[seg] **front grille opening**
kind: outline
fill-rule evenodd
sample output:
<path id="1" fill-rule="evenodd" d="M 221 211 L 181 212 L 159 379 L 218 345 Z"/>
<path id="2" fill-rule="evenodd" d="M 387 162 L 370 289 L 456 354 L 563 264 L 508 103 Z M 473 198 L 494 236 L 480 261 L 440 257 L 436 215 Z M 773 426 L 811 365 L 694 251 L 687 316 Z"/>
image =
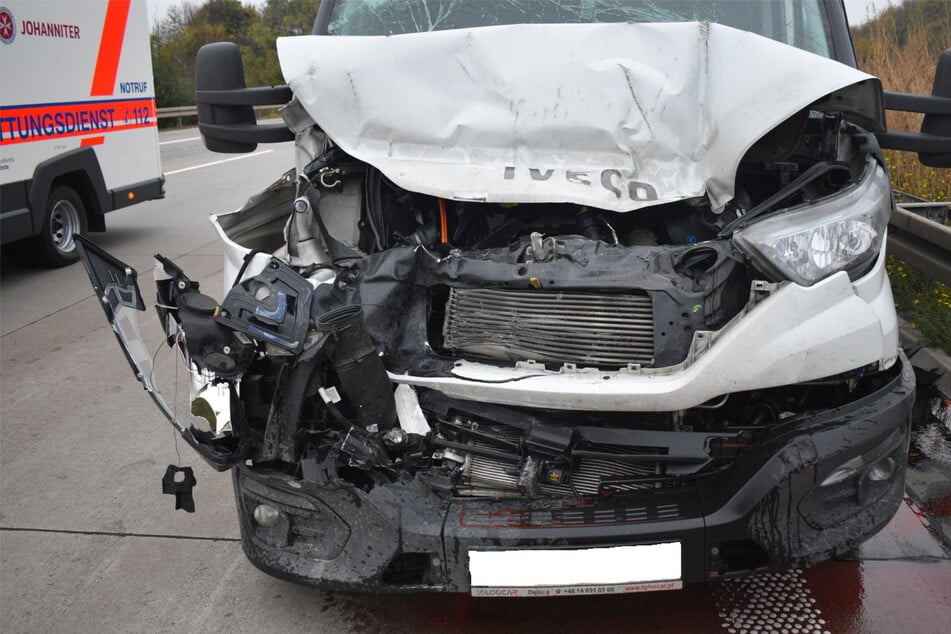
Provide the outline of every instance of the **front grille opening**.
<path id="1" fill-rule="evenodd" d="M 429 553 L 399 553 L 389 564 L 382 574 L 381 580 L 384 585 L 395 586 L 420 585 L 430 583 L 430 561 L 431 557 Z"/>
<path id="2" fill-rule="evenodd" d="M 650 489 L 656 486 L 655 478 L 664 474 L 663 465 L 652 461 L 638 462 L 596 457 L 584 457 L 572 464 L 566 481 L 558 484 L 538 482 L 538 494 L 559 497 L 594 497 L 607 492 L 616 493 Z M 526 486 L 525 477 L 521 465 L 472 453 L 468 460 L 462 490 L 463 494 L 493 496 L 501 492 L 522 493 Z M 479 430 L 500 440 L 518 444 L 522 439 L 520 431 L 501 425 L 481 424 Z M 658 449 L 641 449 L 630 447 L 603 447 L 593 444 L 586 447 L 594 451 L 601 451 L 612 454 L 659 454 L 664 452 Z M 475 447 L 493 448 L 492 444 L 478 438 L 471 438 L 467 442 Z"/>
<path id="3" fill-rule="evenodd" d="M 561 365 L 568 363 L 611 370 L 633 364 L 648 366 L 654 361 L 654 322 L 651 298 L 644 292 L 604 293 L 581 291 L 558 291 L 515 289 L 470 289 L 450 288 L 442 312 L 441 345 L 452 353 L 505 361 L 533 360 L 541 363 Z"/>

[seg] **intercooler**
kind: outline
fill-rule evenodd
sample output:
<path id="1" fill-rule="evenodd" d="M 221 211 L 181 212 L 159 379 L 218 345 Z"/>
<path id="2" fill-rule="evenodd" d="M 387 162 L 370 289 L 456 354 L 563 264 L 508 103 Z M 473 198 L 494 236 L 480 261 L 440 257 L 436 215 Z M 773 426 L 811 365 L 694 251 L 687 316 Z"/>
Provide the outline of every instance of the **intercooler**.
<path id="1" fill-rule="evenodd" d="M 444 346 L 449 350 L 502 360 L 534 360 L 540 362 L 569 363 L 602 367 L 621 367 L 631 364 L 650 365 L 654 355 L 654 330 L 651 299 L 645 294 L 626 293 L 617 294 L 577 291 L 562 291 L 452 288 L 449 292 L 443 327 Z"/>
<path id="2" fill-rule="evenodd" d="M 602 482 L 615 478 L 660 475 L 663 468 L 655 462 L 640 463 L 592 458 L 583 458 L 576 464 L 569 477 L 569 482 L 554 484 L 540 484 L 538 490 L 540 494 L 564 497 L 582 496 L 586 497 L 595 496 L 602 492 Z M 508 462 L 470 453 L 466 466 L 464 486 L 459 493 L 477 496 L 496 496 L 505 492 L 514 494 L 525 489 L 525 477 L 520 468 Z M 518 442 L 520 435 L 517 431 L 494 425 L 483 425 L 478 429 L 499 439 L 514 443 Z M 651 488 L 652 483 L 637 484 L 613 484 L 609 490 L 617 492 Z M 474 439 L 471 443 L 474 447 L 491 448 L 493 445 Z M 624 451 L 619 448 L 612 448 L 613 451 Z"/>

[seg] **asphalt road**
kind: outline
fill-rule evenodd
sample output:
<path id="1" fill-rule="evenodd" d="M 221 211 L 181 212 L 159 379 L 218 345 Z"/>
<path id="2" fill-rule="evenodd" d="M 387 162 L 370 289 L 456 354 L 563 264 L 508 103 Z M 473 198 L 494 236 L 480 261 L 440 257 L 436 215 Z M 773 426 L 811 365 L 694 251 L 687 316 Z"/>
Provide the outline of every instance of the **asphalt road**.
<path id="1" fill-rule="evenodd" d="M 179 459 L 173 432 L 130 373 L 80 265 L 54 271 L 22 268 L 4 260 L 0 274 L 0 623 L 2 631 L 174 631 L 178 632 L 345 631 L 641 631 L 944 632 L 951 617 L 951 560 L 918 507 L 909 501 L 887 528 L 849 560 L 827 562 L 808 570 L 691 587 L 679 592 L 564 599 L 477 599 L 454 595 L 335 596 L 270 578 L 250 565 L 241 552 L 229 475 L 214 473 L 181 442 Z M 263 146 L 254 155 L 215 155 L 204 150 L 193 129 L 161 133 L 167 197 L 107 215 L 108 233 L 93 235 L 96 242 L 140 271 L 144 291 L 150 284 L 153 253 L 170 256 L 212 295 L 221 298 L 221 252 L 207 215 L 234 209 L 292 165 L 291 145 Z M 174 499 L 161 493 L 160 480 L 169 462 L 191 465 L 196 472 L 195 515 L 173 510 Z M 160 333 L 150 312 L 142 317 L 149 345 L 158 345 Z M 160 358 L 162 376 L 172 376 L 174 357 Z"/>

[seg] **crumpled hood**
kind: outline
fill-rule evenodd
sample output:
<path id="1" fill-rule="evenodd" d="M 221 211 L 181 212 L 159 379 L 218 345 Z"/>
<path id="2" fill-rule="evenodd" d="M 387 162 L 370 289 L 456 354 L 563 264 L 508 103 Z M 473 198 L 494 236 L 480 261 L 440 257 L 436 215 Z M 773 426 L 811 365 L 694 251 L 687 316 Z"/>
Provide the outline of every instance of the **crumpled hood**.
<path id="1" fill-rule="evenodd" d="M 848 104 L 858 120 L 879 127 L 884 120 L 880 83 L 875 78 L 840 63 L 743 31 L 712 23 L 514 25 L 377 37 L 306 36 L 277 39 L 283 76 L 306 110 L 330 138 L 349 154 L 377 167 L 400 188 L 446 198 L 498 202 L 571 202 L 620 212 L 705 195 L 716 209 L 731 200 L 739 160 L 756 140 L 798 111 L 839 90 L 835 104 Z"/>

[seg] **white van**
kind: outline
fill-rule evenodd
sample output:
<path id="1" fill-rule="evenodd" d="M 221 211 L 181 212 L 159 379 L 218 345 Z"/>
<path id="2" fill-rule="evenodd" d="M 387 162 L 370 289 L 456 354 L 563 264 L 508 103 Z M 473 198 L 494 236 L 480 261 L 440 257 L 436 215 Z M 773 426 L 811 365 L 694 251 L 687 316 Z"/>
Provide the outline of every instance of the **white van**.
<path id="1" fill-rule="evenodd" d="M 324 0 L 311 35 L 277 39 L 286 87 L 246 88 L 239 46 L 226 42 L 208 44 L 197 53 L 196 74 L 199 130 L 211 151 L 251 152 L 259 142 L 295 139 L 295 167 L 236 212 L 211 217 L 225 248 L 224 293 L 220 302 L 169 259 L 155 256 L 155 308 L 168 344 L 187 360 L 194 416 L 179 415 L 153 381 L 152 354 L 135 322 L 152 293 L 139 290 L 135 270 L 82 238 L 79 248 L 102 306 L 137 378 L 185 441 L 217 470 L 232 470 L 243 548 L 253 565 L 276 576 L 334 591 L 467 592 L 477 596 L 569 596 L 677 589 L 690 583 L 805 566 L 848 552 L 886 525 L 902 503 L 916 377 L 902 348 L 884 259 L 894 193 L 880 148 L 917 151 L 924 165 L 951 167 L 950 114 L 951 50 L 940 57 L 932 96 L 884 92 L 879 80 L 858 70 L 843 3 L 827 0 L 497 2 L 493 0 Z M 191 469 L 169 466 L 163 486 L 181 509 L 193 510 Z M 925 113 L 921 134 L 886 131 L 884 105 Z M 257 127 L 252 105 L 280 102 L 285 131 Z"/>

